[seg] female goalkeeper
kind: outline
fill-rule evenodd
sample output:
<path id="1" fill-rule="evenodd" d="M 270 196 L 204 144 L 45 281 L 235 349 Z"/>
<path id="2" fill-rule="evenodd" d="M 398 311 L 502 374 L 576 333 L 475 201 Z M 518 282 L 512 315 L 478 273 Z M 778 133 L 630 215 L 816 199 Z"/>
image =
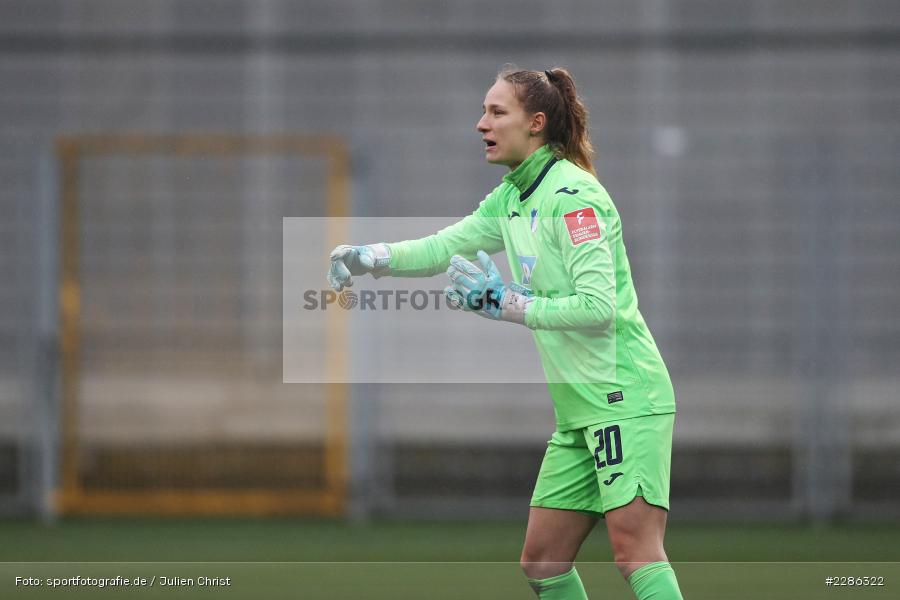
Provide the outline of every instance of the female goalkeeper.
<path id="1" fill-rule="evenodd" d="M 669 375 L 638 307 L 617 210 L 594 174 L 586 110 L 567 71 L 558 67 L 550 71 L 502 70 L 485 96 L 483 114 L 476 127 L 485 144 L 486 161 L 510 168 L 503 180 L 468 217 L 430 236 L 415 240 L 359 246 L 340 245 L 331 254 L 330 284 L 338 291 L 351 284 L 351 275 L 432 276 L 446 269 L 450 279 L 447 300 L 463 310 L 490 319 L 515 323 L 532 329 L 554 405 L 557 427 L 550 439 L 533 494 L 521 565 L 539 599 L 587 598 L 573 563 L 581 545 L 600 517 L 605 519 L 616 563 L 639 599 L 669 600 L 682 597 L 663 545 L 668 506 L 671 445 L 675 409 L 674 394 Z M 515 281 L 505 282 L 489 255 L 506 249 Z"/>

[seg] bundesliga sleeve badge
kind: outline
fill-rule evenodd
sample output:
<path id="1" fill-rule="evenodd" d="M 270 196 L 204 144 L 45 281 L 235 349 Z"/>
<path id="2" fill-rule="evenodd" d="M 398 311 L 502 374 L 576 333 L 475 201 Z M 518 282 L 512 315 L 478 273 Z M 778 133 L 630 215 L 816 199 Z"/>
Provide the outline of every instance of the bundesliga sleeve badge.
<path id="1" fill-rule="evenodd" d="M 602 231 L 598 220 L 592 207 L 586 207 L 568 213 L 564 215 L 565 222 L 573 247 L 587 241 L 597 239 L 602 239 Z"/>

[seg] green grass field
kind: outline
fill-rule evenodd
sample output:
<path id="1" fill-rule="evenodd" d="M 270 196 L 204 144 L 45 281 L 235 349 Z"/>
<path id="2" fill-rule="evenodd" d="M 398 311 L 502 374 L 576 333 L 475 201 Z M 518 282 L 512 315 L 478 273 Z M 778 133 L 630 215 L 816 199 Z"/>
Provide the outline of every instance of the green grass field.
<path id="1" fill-rule="evenodd" d="M 517 563 L 524 530 L 524 522 L 376 522 L 362 525 L 297 519 L 235 520 L 78 519 L 47 526 L 25 521 L 0 521 L 2 568 L 0 598 L 188 598 L 205 597 L 254 598 L 531 598 Z M 899 598 L 900 592 L 900 524 L 849 525 L 819 529 L 790 525 L 702 525 L 673 523 L 667 533 L 667 549 L 677 572 L 686 598 L 786 598 Z M 583 548 L 578 568 L 592 598 L 631 598 L 630 590 L 615 571 L 602 522 Z M 77 576 L 148 578 L 147 586 L 126 588 L 66 587 L 50 588 L 48 579 Z M 825 587 L 825 576 L 884 577 L 884 586 Z M 199 586 L 200 577 L 231 577 L 230 586 Z M 161 585 L 163 576 L 188 578 L 195 585 L 177 587 Z M 16 586 L 15 577 L 40 577 L 42 586 Z"/>

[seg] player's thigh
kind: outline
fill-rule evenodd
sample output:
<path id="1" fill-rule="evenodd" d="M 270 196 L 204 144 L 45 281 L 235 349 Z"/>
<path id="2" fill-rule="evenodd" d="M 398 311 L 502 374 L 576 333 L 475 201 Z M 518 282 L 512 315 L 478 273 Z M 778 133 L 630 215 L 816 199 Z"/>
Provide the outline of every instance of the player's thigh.
<path id="1" fill-rule="evenodd" d="M 573 562 L 581 546 L 597 522 L 597 518 L 585 513 L 571 510 L 531 507 L 522 555 L 522 563 L 534 562 L 567 564 Z"/>
<path id="2" fill-rule="evenodd" d="M 643 562 L 653 562 L 666 559 L 663 549 L 663 544 L 668 513 L 664 508 L 647 503 L 642 497 L 635 497 L 629 504 L 605 512 L 605 521 L 611 545 L 617 558 L 625 556 L 628 560 Z"/>
<path id="3" fill-rule="evenodd" d="M 596 484 L 593 459 L 580 430 L 562 432 L 555 432 L 549 441 L 534 490 L 523 552 L 523 561 L 547 561 L 564 562 L 573 560 L 584 540 L 595 524 L 599 513 L 600 500 Z"/>

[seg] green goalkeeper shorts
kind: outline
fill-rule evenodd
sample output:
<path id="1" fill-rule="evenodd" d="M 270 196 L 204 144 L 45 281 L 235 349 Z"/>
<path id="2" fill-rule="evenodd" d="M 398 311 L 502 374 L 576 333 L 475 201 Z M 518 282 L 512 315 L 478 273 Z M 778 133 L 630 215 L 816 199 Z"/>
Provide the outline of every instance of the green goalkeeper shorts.
<path id="1" fill-rule="evenodd" d="M 642 496 L 646 502 L 668 510 L 672 436 L 675 413 L 636 417 L 600 423 L 585 428 L 554 433 L 548 443 L 530 506 L 579 511 L 601 516 L 607 511 L 626 505 L 637 496 Z"/>

